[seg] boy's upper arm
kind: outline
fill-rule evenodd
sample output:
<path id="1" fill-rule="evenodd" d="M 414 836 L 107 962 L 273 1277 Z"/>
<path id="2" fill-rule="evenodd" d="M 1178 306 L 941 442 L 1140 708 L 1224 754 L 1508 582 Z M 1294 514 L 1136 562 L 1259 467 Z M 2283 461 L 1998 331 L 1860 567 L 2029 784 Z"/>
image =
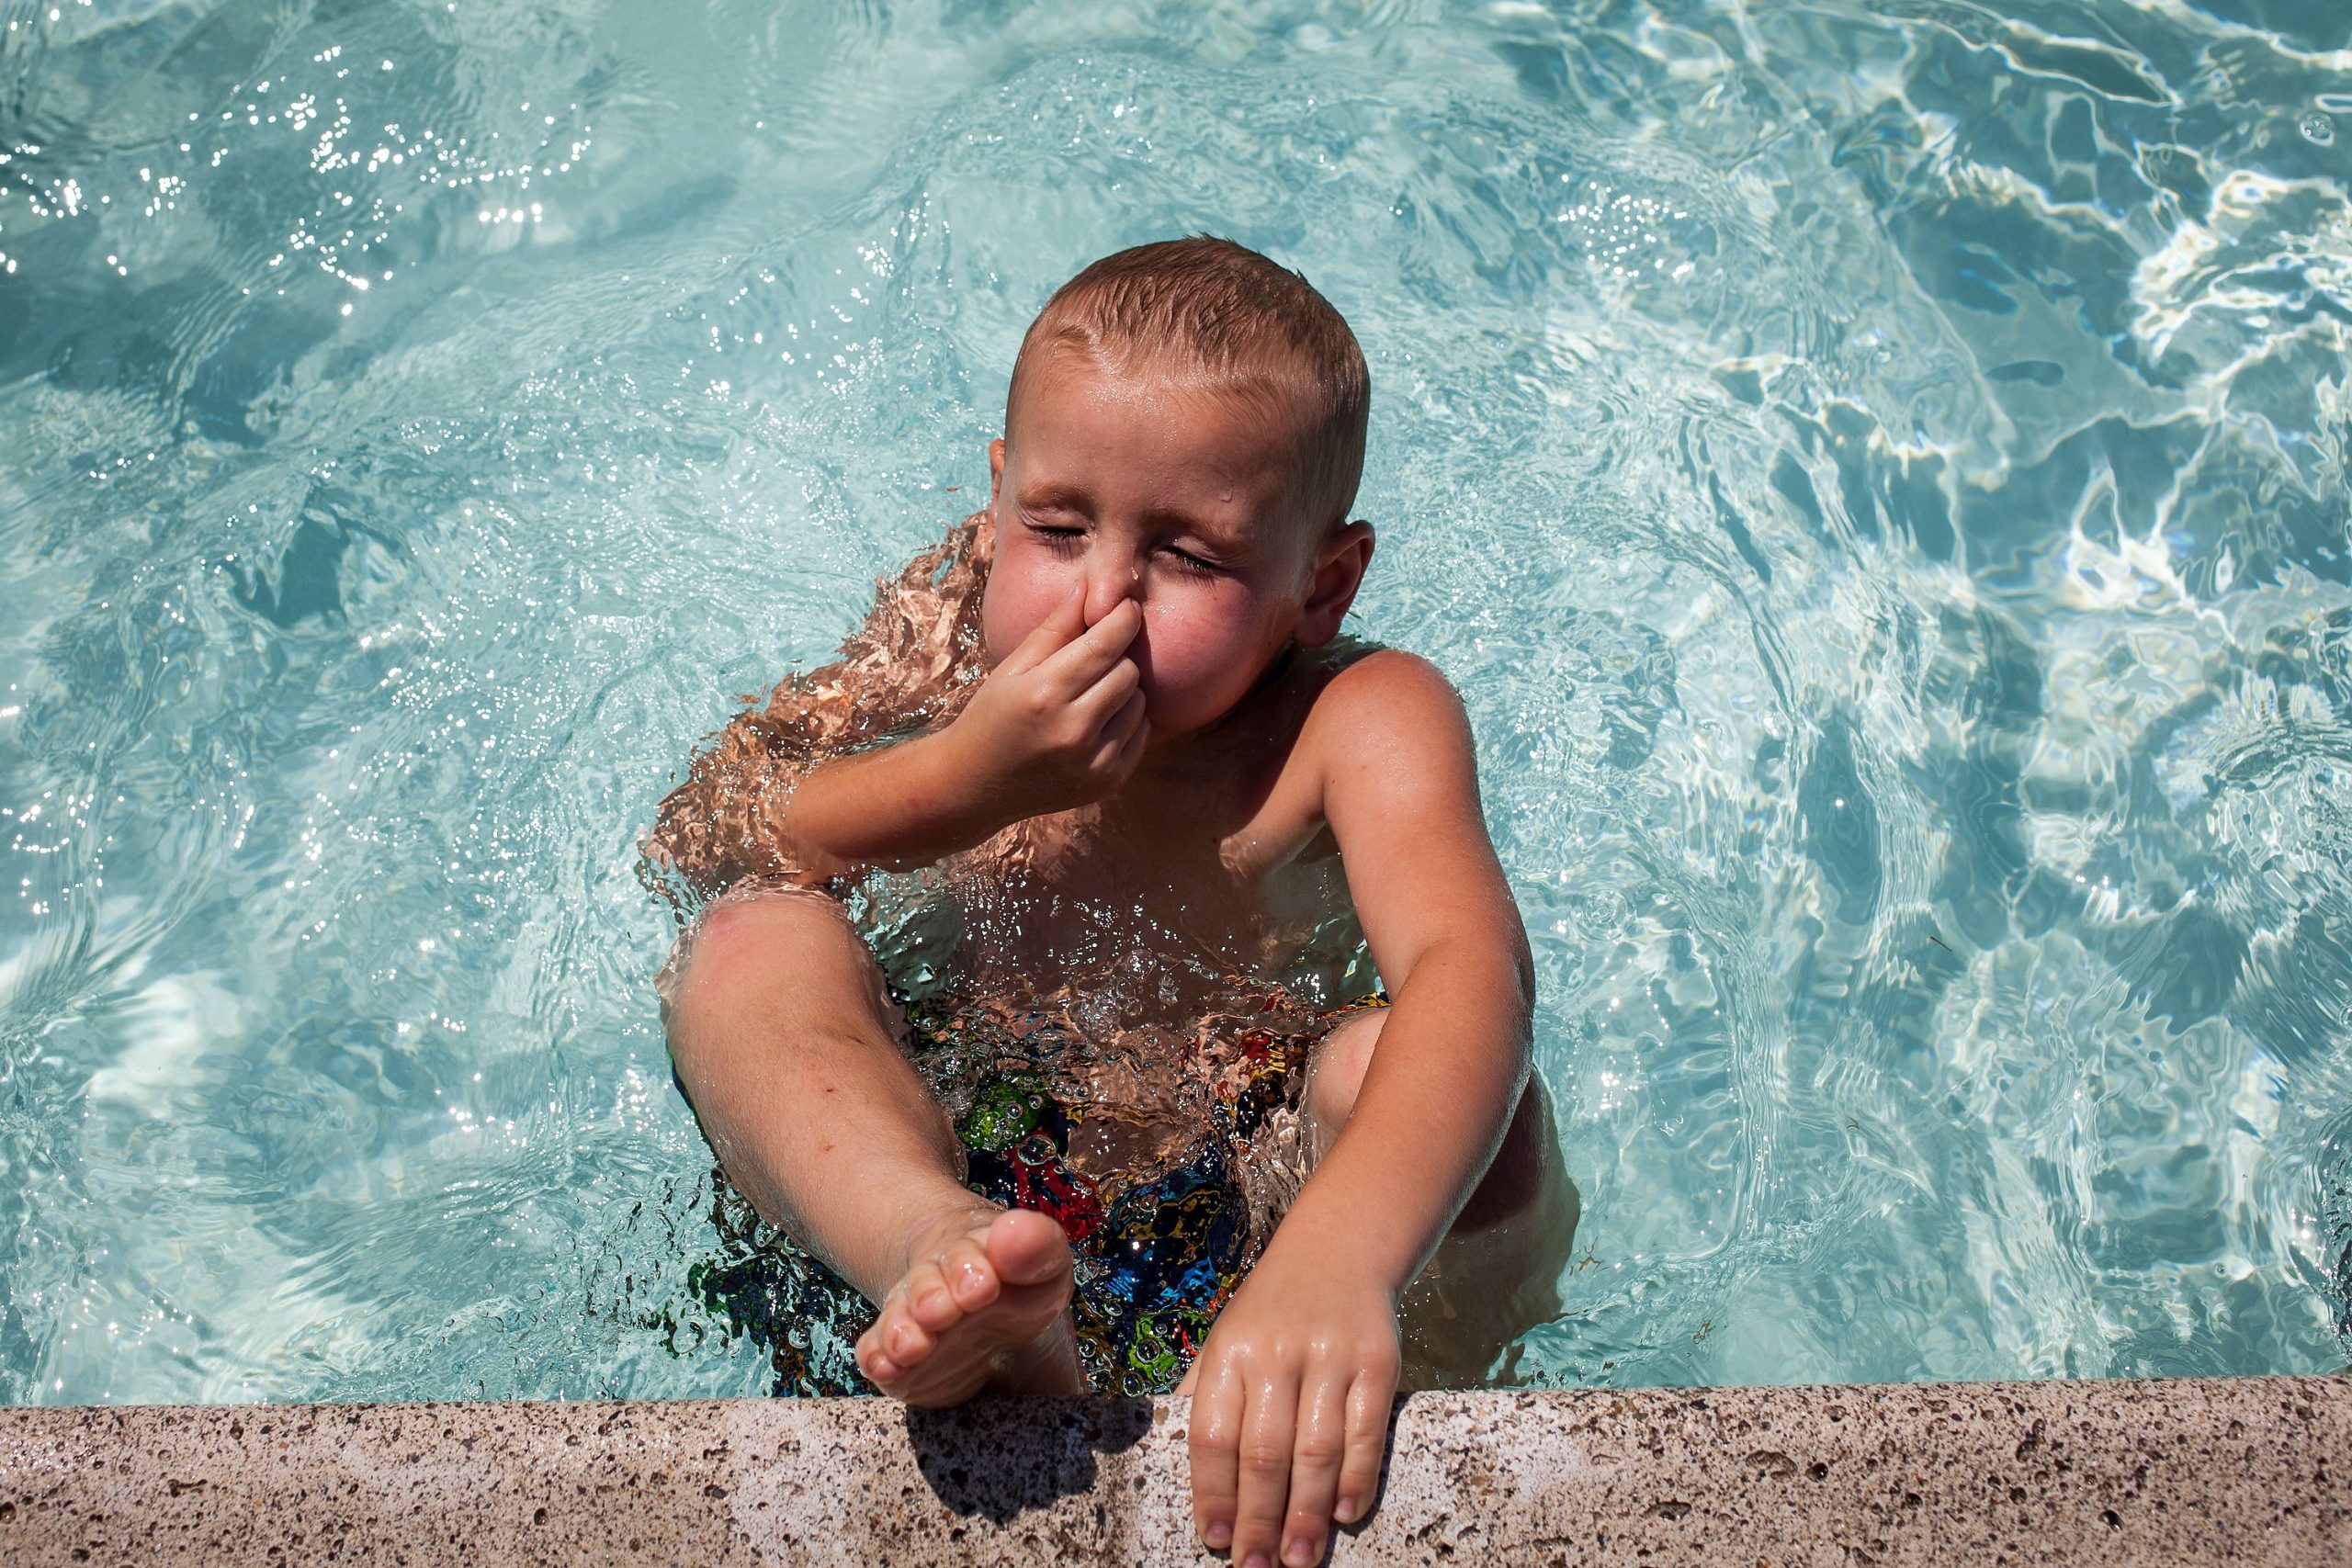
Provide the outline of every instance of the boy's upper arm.
<path id="1" fill-rule="evenodd" d="M 1421 955 L 1440 939 L 1460 937 L 1508 956 L 1524 994 L 1532 993 L 1532 973 L 1524 931 L 1481 814 L 1472 734 L 1460 698 L 1437 669 L 1415 656 L 1386 649 L 1364 659 L 1335 677 L 1318 700 L 1312 723 L 1323 780 L 1323 814 L 1338 842 L 1360 921 L 1385 982 L 1400 989 Z"/>

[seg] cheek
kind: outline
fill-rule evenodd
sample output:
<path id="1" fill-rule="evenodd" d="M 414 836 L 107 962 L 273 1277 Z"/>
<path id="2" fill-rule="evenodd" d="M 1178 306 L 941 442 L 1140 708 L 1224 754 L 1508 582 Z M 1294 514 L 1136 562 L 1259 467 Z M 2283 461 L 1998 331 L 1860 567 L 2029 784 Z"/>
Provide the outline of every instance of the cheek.
<path id="1" fill-rule="evenodd" d="M 1205 670 L 1213 667 L 1220 641 L 1213 626 L 1179 604 L 1148 608 L 1139 637 L 1143 663 L 1152 684 L 1166 686 L 1195 683 Z"/>
<path id="2" fill-rule="evenodd" d="M 1035 560 L 1018 553 L 1009 558 L 1001 555 L 983 591 L 980 617 L 986 663 L 992 668 L 1021 645 L 1060 602 L 1069 586 L 1065 578 L 1051 571 L 1038 570 Z"/>
<path id="3" fill-rule="evenodd" d="M 1158 705 L 1191 709 L 1205 703 L 1215 706 L 1232 701 L 1256 678 L 1252 662 L 1266 632 L 1248 603 L 1229 603 L 1212 595 L 1182 595 L 1153 605 L 1148 610 L 1141 637 L 1147 696 Z"/>

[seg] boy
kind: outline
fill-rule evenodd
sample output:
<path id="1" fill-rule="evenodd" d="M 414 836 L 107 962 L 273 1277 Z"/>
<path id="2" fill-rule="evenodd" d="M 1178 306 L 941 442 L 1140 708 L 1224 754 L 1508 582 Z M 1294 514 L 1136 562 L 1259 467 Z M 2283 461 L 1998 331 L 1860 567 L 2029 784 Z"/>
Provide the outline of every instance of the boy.
<path id="1" fill-rule="evenodd" d="M 1424 661 L 1337 640 L 1374 547 L 1370 525 L 1347 520 L 1363 467 L 1369 380 L 1347 324 L 1302 278 L 1235 244 L 1205 237 L 1140 247 L 1095 263 L 1057 293 L 1027 333 L 1015 365 L 986 510 L 910 569 L 834 664 L 736 721 L 665 805 L 648 850 L 702 884 L 739 888 L 707 909 L 663 980 L 678 1075 L 732 1182 L 880 1307 L 856 1359 L 883 1391 L 919 1404 L 951 1404 L 982 1392 L 1080 1392 L 1065 1224 L 983 1201 L 960 1183 L 967 1153 L 899 1046 L 903 1028 L 872 956 L 822 886 L 869 870 L 942 866 L 967 917 L 954 961 L 966 990 L 1019 997 L 1085 970 L 1136 978 L 1125 1005 L 1183 1021 L 1215 1007 L 1219 976 L 1264 985 L 1350 905 L 1394 1003 L 1343 1014 L 1317 1045 L 1305 1111 L 1316 1164 L 1186 1376 L 1196 1522 L 1204 1541 L 1246 1564 L 1309 1563 L 1373 1503 L 1400 1362 L 1399 1298 L 1437 1256 L 1444 1325 L 1415 1348 L 1475 1377 L 1509 1338 L 1542 1316 L 1574 1223 L 1528 1066 L 1532 972 L 1523 930 L 1480 818 L 1470 732 L 1452 688 Z"/>

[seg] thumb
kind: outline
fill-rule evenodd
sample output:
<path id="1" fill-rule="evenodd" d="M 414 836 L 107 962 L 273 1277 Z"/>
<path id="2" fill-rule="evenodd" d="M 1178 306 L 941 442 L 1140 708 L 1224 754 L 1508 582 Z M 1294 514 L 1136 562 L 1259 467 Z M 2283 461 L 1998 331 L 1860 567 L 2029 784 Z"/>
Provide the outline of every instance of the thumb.
<path id="1" fill-rule="evenodd" d="M 1035 667 L 1086 631 L 1084 617 L 1085 583 L 1082 580 L 1073 584 L 1070 590 L 1019 645 L 1000 668 L 1017 672 Z"/>

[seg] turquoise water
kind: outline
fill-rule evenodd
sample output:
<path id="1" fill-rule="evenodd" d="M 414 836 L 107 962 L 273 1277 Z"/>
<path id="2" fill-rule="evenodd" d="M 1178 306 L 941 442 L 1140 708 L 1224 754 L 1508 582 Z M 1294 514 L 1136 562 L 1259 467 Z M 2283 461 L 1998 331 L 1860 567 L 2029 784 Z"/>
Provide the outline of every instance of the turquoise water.
<path id="1" fill-rule="evenodd" d="M 765 1356 L 695 1305 L 684 1277 L 715 1246 L 706 1153 L 669 1078 L 650 981 L 669 939 L 631 848 L 674 768 L 743 694 L 828 652 L 886 571 L 974 502 L 1017 334 L 1055 282 L 1112 247 L 1205 227 L 1299 265 L 1355 322 L 1375 375 L 1373 454 L 1361 509 L 1382 532 L 1360 629 L 1431 656 L 1468 695 L 1495 835 L 1537 946 L 1540 1053 L 1585 1211 L 1563 1314 L 1520 1347 L 1517 1377 L 1568 1384 L 2291 1371 L 2342 1365 L 2352 1257 L 2352 17 L 2337 0 L 1238 5 L 74 4 L 0 6 L 0 1402 L 734 1393 L 766 1386 Z"/>

